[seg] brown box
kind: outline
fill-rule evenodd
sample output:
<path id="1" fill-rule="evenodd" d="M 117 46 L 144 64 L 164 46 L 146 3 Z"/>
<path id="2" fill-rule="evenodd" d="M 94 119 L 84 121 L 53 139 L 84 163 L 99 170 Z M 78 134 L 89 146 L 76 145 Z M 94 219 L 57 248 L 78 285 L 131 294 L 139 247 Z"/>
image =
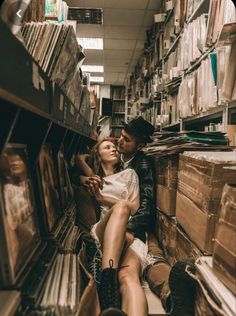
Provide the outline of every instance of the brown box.
<path id="1" fill-rule="evenodd" d="M 215 232 L 215 227 L 217 218 L 215 215 L 207 213 L 203 211 L 194 203 L 188 198 L 179 192 L 177 190 L 176 211 L 176 215 L 177 221 L 181 226 L 190 238 L 201 250 L 205 254 L 212 254 L 213 246 L 213 240 Z"/>
<path id="2" fill-rule="evenodd" d="M 179 155 L 177 154 L 173 154 L 175 155 L 171 155 L 155 158 L 155 166 L 156 172 L 157 184 L 167 187 L 171 189 L 177 189 L 178 173 Z"/>
<path id="3" fill-rule="evenodd" d="M 236 146 L 236 125 L 227 125 L 227 135 L 229 139 L 229 145 L 232 146 Z"/>
<path id="4" fill-rule="evenodd" d="M 235 247 L 236 239 L 236 186 L 225 185 L 222 196 L 220 216 L 216 232 L 214 248 L 213 257 L 213 269 L 219 279 L 236 295 L 236 245 Z"/>
<path id="5" fill-rule="evenodd" d="M 162 185 L 158 184 L 157 186 L 156 203 L 158 208 L 165 213 L 170 216 L 175 216 L 176 202 L 176 190 L 174 189 L 168 188 Z"/>
<path id="6" fill-rule="evenodd" d="M 168 261 L 171 265 L 175 263 L 175 257 L 174 259 L 176 244 L 176 235 L 177 223 L 175 218 L 174 217 L 170 217 L 159 211 L 158 210 L 157 220 L 156 235 L 158 236 L 158 240 L 163 250 L 164 254 Z"/>
<path id="7" fill-rule="evenodd" d="M 217 214 L 219 209 L 220 201 L 223 188 L 225 183 L 234 183 L 236 178 L 236 170 L 228 169 L 226 168 L 229 167 L 236 166 L 236 156 L 234 152 L 193 152 L 189 153 L 185 153 L 180 155 L 178 178 L 178 190 L 198 205 L 203 210 L 207 212 Z"/>
<path id="8" fill-rule="evenodd" d="M 183 231 L 182 229 L 178 227 L 176 231 L 176 239 L 175 258 L 175 262 L 179 260 L 183 260 L 187 258 L 190 259 L 197 260 L 202 254 L 200 250 L 198 248 L 188 237 Z"/>

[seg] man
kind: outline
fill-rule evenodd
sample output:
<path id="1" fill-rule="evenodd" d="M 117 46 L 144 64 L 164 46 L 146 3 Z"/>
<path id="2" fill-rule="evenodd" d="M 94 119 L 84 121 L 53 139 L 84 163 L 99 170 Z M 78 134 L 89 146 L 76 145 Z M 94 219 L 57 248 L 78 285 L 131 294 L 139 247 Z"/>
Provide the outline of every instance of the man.
<path id="1" fill-rule="evenodd" d="M 147 232 L 149 233 L 148 244 L 149 242 L 149 252 L 155 259 L 155 263 L 146 269 L 146 278 L 152 290 L 161 298 L 163 305 L 167 311 L 171 311 L 172 315 L 187 316 L 193 315 L 194 302 L 190 299 L 186 301 L 180 297 L 178 291 L 175 293 L 175 286 L 173 283 L 179 282 L 179 278 L 183 279 L 182 274 L 184 274 L 185 282 L 182 289 L 190 289 L 188 286 L 188 278 L 182 270 L 187 266 L 184 262 L 180 267 L 182 269 L 179 277 L 175 272 L 171 274 L 173 282 L 171 282 L 172 290 L 174 294 L 171 298 L 168 282 L 171 268 L 164 258 L 162 252 L 158 246 L 157 242 L 151 232 L 155 226 L 156 208 L 155 197 L 156 193 L 154 164 L 152 158 L 144 154 L 141 150 L 146 144 L 152 141 L 150 137 L 153 133 L 154 129 L 152 125 L 141 117 L 136 117 L 127 124 L 124 124 L 118 143 L 118 149 L 121 155 L 121 159 L 123 164 L 123 168 L 133 168 L 136 172 L 139 178 L 140 194 L 140 206 L 137 212 L 129 220 L 127 226 L 127 238 L 130 245 L 136 237 L 146 242 Z M 124 284 L 121 284 L 121 288 L 127 287 L 126 294 L 129 295 L 129 287 L 132 282 L 132 274 L 127 268 L 120 272 L 123 274 Z M 94 178 L 91 180 L 85 177 L 82 182 L 89 186 L 90 181 L 94 181 Z"/>

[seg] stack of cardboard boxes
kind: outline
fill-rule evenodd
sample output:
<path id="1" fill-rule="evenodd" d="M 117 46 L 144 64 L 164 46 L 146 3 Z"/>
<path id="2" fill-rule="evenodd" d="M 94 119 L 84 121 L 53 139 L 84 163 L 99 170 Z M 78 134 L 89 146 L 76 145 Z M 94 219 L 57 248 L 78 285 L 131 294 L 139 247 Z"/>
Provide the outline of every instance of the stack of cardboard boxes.
<path id="1" fill-rule="evenodd" d="M 170 264 L 174 264 L 178 260 L 189 258 L 198 262 L 201 258 L 213 258 L 213 266 L 209 268 L 214 277 L 218 276 L 220 284 L 222 281 L 235 296 L 236 294 L 235 282 L 236 268 L 236 250 L 235 246 L 236 234 L 236 187 L 232 184 L 236 183 L 236 152 L 203 152 L 189 151 L 182 154 L 164 156 L 156 158 L 157 192 L 157 199 L 158 217 L 156 230 L 159 241 Z M 210 301 L 207 292 L 203 285 L 199 286 L 196 306 L 198 315 L 218 315 L 210 311 L 212 307 L 211 299 Z M 201 276 L 200 280 L 201 284 L 205 284 Z M 224 295 L 219 291 L 218 295 Z"/>

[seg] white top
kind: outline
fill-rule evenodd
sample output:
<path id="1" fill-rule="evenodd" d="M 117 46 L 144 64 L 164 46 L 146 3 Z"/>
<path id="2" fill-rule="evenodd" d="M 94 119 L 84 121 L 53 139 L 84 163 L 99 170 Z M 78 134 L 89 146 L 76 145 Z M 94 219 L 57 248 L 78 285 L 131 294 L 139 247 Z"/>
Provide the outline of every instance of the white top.
<path id="1" fill-rule="evenodd" d="M 104 177 L 103 180 L 104 180 L 103 189 L 100 191 L 102 195 L 109 196 L 117 199 L 126 201 L 128 200 L 132 201 L 138 196 L 139 192 L 139 183 L 138 176 L 134 170 L 129 168 L 112 175 Z M 103 218 L 110 208 L 107 206 L 101 206 L 101 218 Z"/>

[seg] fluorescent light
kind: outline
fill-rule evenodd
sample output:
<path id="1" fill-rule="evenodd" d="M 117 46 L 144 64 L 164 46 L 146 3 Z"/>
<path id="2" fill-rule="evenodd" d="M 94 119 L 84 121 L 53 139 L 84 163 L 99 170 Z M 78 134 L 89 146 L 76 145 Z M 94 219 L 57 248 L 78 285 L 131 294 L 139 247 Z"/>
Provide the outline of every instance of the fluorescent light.
<path id="1" fill-rule="evenodd" d="M 77 40 L 79 44 L 80 45 L 85 49 L 92 49 L 103 50 L 103 38 L 81 38 L 77 37 Z"/>
<path id="2" fill-rule="evenodd" d="M 90 82 L 104 82 L 104 77 L 102 77 L 90 76 Z"/>
<path id="3" fill-rule="evenodd" d="M 100 65 L 82 65 L 82 71 L 87 72 L 104 72 L 104 66 Z"/>

